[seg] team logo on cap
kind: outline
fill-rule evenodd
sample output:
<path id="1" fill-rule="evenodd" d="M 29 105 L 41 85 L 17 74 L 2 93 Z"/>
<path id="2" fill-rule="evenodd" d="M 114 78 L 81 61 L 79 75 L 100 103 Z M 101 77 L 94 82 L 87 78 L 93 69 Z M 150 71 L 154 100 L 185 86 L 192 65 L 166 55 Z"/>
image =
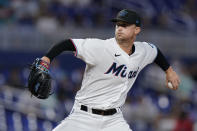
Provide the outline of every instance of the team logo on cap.
<path id="1" fill-rule="evenodd" d="M 129 13 L 125 11 L 121 11 L 119 14 L 120 17 L 123 17 L 127 15 Z"/>

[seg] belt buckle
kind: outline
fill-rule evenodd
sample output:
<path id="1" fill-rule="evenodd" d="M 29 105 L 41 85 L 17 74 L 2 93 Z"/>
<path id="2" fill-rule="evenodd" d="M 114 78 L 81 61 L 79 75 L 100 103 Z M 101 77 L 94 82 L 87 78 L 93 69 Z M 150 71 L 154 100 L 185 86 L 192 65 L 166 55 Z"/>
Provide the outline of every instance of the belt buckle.
<path id="1" fill-rule="evenodd" d="M 105 111 L 101 111 L 100 115 L 101 113 L 101 115 L 105 115 Z"/>

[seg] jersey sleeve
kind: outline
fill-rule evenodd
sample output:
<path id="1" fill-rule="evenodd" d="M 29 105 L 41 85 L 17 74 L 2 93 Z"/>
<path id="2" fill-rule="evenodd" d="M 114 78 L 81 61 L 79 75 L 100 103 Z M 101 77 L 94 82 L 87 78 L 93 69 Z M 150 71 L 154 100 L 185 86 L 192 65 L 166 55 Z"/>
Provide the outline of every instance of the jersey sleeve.
<path id="1" fill-rule="evenodd" d="M 143 44 L 145 51 L 145 56 L 142 64 L 142 68 L 143 68 L 147 65 L 154 62 L 155 59 L 157 55 L 157 47 L 153 44 L 145 42 L 143 42 Z"/>
<path id="2" fill-rule="evenodd" d="M 76 49 L 76 51 L 75 56 L 80 59 L 84 61 L 86 63 L 91 65 L 95 65 L 98 60 L 99 54 L 99 53 L 101 50 L 101 46 L 102 42 L 99 42 L 102 40 L 96 39 L 71 39 Z"/>

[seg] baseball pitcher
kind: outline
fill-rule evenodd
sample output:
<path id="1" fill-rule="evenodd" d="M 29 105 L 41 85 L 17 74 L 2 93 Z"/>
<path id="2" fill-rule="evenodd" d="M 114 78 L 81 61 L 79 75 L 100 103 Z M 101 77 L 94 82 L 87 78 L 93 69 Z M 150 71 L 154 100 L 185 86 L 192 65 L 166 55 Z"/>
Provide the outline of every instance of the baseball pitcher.
<path id="1" fill-rule="evenodd" d="M 115 38 L 105 39 L 107 40 L 95 39 L 66 39 L 56 44 L 40 59 L 36 59 L 32 65 L 28 83 L 29 89 L 35 97 L 43 99 L 47 98 L 50 94 L 51 84 L 51 78 L 48 72 L 49 70 L 49 66 L 53 59 L 64 51 L 70 51 L 75 52 L 76 57 L 83 60 L 86 64 L 86 67 L 81 87 L 79 91 L 77 92 L 73 108 L 69 116 L 62 121 L 53 131 L 131 131 L 131 129 L 124 119 L 120 108 L 125 102 L 128 93 L 135 81 L 140 71 L 149 64 L 155 62 L 166 74 L 166 87 L 174 90 L 178 89 L 180 82 L 179 77 L 169 64 L 159 49 L 155 45 L 145 42 L 141 42 L 135 41 L 136 37 L 140 32 L 141 22 L 139 15 L 136 12 L 126 9 L 120 11 L 112 21 L 116 24 L 115 31 Z M 169 83 L 172 85 L 169 87 Z"/>

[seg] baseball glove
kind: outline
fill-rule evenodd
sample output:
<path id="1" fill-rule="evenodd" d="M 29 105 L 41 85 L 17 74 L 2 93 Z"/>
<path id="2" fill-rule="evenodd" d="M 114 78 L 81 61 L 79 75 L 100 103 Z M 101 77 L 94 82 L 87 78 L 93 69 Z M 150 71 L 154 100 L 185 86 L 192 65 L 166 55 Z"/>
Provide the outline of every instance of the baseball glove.
<path id="1" fill-rule="evenodd" d="M 49 73 L 49 63 L 46 62 L 38 58 L 33 62 L 34 63 L 30 65 L 30 73 L 28 79 L 28 88 L 32 95 L 33 95 L 40 99 L 45 99 L 49 97 L 50 94 L 51 96 L 51 77 Z"/>

